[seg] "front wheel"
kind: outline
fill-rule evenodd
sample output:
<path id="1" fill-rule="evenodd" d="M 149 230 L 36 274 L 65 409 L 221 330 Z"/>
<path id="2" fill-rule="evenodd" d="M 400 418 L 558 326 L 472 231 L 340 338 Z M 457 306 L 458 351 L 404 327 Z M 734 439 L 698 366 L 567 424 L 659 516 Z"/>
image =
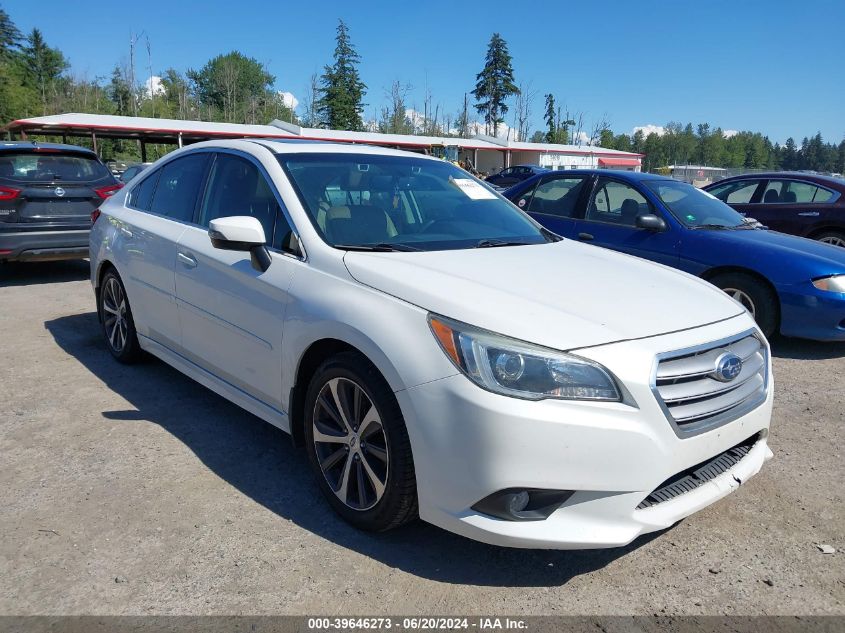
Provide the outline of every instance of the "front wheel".
<path id="1" fill-rule="evenodd" d="M 410 442 L 398 402 L 384 379 L 370 362 L 360 354 L 347 352 L 329 359 L 318 368 L 309 384 L 305 404 L 305 434 L 309 460 L 322 492 L 335 511 L 356 527 L 372 531 L 385 531 L 412 520 L 417 514 L 416 484 Z"/>
<path id="2" fill-rule="evenodd" d="M 751 314 L 766 337 L 769 338 L 776 332 L 779 319 L 779 310 L 777 298 L 774 292 L 761 281 L 749 275 L 742 273 L 726 273 L 708 280 L 739 303 Z"/>

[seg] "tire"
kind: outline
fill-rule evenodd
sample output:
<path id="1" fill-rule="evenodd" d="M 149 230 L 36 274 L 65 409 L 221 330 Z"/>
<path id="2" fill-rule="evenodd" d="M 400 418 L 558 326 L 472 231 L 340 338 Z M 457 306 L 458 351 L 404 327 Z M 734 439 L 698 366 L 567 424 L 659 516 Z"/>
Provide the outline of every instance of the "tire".
<path id="1" fill-rule="evenodd" d="M 98 298 L 98 310 L 104 339 L 107 347 L 114 358 L 123 364 L 131 364 L 141 359 L 142 353 L 137 337 L 134 321 L 125 288 L 120 277 L 114 269 L 109 269 L 103 277 Z"/>
<path id="2" fill-rule="evenodd" d="M 845 233 L 837 231 L 824 231 L 814 236 L 814 239 L 840 247 L 845 247 Z"/>
<path id="3" fill-rule="evenodd" d="M 344 352 L 329 359 L 319 366 L 309 383 L 305 400 L 305 439 L 309 460 L 320 489 L 334 510 L 350 524 L 367 531 L 383 531 L 395 528 L 416 518 L 418 511 L 415 474 L 409 437 L 397 400 L 383 377 L 366 358 L 356 352 Z"/>
<path id="4" fill-rule="evenodd" d="M 725 273 L 708 280 L 744 306 L 752 315 L 765 336 L 769 338 L 776 333 L 779 323 L 779 305 L 777 297 L 773 291 L 763 282 L 750 275 L 743 273 Z"/>

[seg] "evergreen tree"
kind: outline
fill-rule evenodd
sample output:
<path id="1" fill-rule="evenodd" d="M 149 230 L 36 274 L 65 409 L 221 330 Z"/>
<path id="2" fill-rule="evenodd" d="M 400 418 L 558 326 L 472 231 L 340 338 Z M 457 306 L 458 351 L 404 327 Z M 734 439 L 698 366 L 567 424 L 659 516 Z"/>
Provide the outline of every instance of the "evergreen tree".
<path id="1" fill-rule="evenodd" d="M 6 12 L 0 7 L 0 59 L 6 59 L 18 50 L 22 37 L 21 33 Z"/>
<path id="2" fill-rule="evenodd" d="M 497 136 L 499 124 L 504 122 L 504 116 L 508 110 L 506 102 L 507 98 L 520 92 L 514 81 L 511 59 L 505 40 L 498 33 L 494 33 L 489 43 L 483 70 L 477 76 L 477 81 L 475 89 L 472 93 L 477 101 L 475 105 L 477 111 L 483 115 L 487 132 Z"/>
<path id="3" fill-rule="evenodd" d="M 39 29 L 35 28 L 26 39 L 26 43 L 21 50 L 21 58 L 26 73 L 39 92 L 42 109 L 44 115 L 48 114 L 48 93 L 54 89 L 56 83 L 60 76 L 69 66 L 63 55 L 59 50 L 49 47 L 44 40 L 43 36 Z"/>
<path id="4" fill-rule="evenodd" d="M 553 94 L 545 94 L 545 112 L 544 119 L 547 127 L 547 131 L 545 135 L 545 142 L 550 143 L 556 143 L 558 135 L 558 128 L 556 111 L 555 106 L 555 99 Z"/>
<path id="5" fill-rule="evenodd" d="M 336 38 L 336 45 L 333 56 L 334 62 L 331 66 L 326 65 L 321 79 L 320 97 L 317 108 L 323 127 L 344 130 L 363 130 L 362 114 L 365 106 L 362 101 L 367 86 L 361 81 L 357 68 L 360 58 L 350 40 L 347 25 L 339 19 Z"/>

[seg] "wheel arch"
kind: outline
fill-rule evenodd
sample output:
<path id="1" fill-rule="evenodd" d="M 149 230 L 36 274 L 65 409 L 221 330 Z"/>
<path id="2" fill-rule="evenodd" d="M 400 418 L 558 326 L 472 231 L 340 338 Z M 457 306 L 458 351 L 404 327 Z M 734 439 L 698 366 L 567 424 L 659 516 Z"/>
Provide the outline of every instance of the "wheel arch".
<path id="1" fill-rule="evenodd" d="M 102 321 L 102 317 L 100 309 L 100 295 L 103 278 L 108 271 L 112 269 L 116 270 L 116 268 L 112 262 L 107 259 L 103 259 L 98 263 L 98 267 L 94 276 L 95 285 L 94 286 L 97 316 L 99 321 Z"/>
<path id="2" fill-rule="evenodd" d="M 835 233 L 841 235 L 845 238 L 845 228 L 835 225 L 831 226 L 823 225 L 825 226 L 815 227 L 807 236 L 811 239 L 818 239 L 818 235 L 819 236 L 824 233 Z"/>
<path id="3" fill-rule="evenodd" d="M 780 331 L 781 322 L 782 306 L 781 299 L 776 287 L 770 280 L 760 273 L 752 269 L 740 266 L 719 266 L 708 269 L 699 276 L 706 281 L 710 282 L 715 278 L 723 274 L 737 273 L 746 275 L 753 278 L 768 288 L 775 296 L 778 310 L 776 317 L 776 331 Z"/>
<path id="4" fill-rule="evenodd" d="M 295 446 L 304 446 L 305 396 L 311 379 L 318 367 L 326 360 L 341 353 L 352 352 L 359 354 L 375 368 L 391 388 L 395 390 L 389 375 L 396 368 L 390 367 L 386 373 L 381 365 L 377 362 L 359 346 L 343 339 L 326 337 L 313 341 L 302 353 L 296 367 L 293 385 L 290 390 L 288 411 L 290 426 L 290 433 Z"/>

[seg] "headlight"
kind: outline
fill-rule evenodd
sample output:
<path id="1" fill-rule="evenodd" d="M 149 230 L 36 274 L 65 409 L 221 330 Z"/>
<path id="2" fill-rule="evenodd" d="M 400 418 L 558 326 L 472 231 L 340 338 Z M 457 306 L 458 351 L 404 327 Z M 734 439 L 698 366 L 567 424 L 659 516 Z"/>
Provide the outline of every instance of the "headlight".
<path id="1" fill-rule="evenodd" d="M 821 290 L 839 293 L 845 293 L 845 275 L 836 275 L 813 280 L 812 283 L 816 288 Z"/>
<path id="2" fill-rule="evenodd" d="M 608 371 L 597 363 L 575 356 L 512 339 L 438 316 L 429 315 L 430 327 L 442 349 L 460 370 L 482 388 L 501 394 L 526 399 L 538 400 L 546 398 L 603 401 L 621 401 L 620 392 Z"/>

